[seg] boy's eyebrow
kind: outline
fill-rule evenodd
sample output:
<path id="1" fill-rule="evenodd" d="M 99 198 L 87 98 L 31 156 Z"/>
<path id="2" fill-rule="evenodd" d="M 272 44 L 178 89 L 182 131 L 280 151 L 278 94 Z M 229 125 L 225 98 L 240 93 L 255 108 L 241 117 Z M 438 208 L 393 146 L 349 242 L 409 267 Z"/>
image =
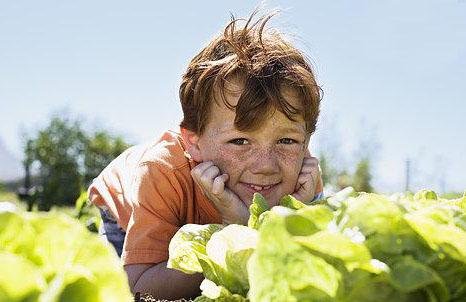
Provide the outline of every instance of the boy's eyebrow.
<path id="1" fill-rule="evenodd" d="M 291 127 L 293 126 L 287 126 L 283 127 L 279 127 L 277 130 L 278 132 L 293 133 L 306 134 L 306 131 L 304 125 L 303 127 L 299 126 Z M 222 134 L 233 131 L 240 131 L 237 129 L 233 127 L 232 129 L 230 125 L 225 125 L 219 129 L 218 134 Z"/>
<path id="2" fill-rule="evenodd" d="M 280 127 L 278 130 L 285 132 L 295 132 L 304 133 L 306 132 L 304 127 L 301 127 L 297 126 L 295 127 Z"/>

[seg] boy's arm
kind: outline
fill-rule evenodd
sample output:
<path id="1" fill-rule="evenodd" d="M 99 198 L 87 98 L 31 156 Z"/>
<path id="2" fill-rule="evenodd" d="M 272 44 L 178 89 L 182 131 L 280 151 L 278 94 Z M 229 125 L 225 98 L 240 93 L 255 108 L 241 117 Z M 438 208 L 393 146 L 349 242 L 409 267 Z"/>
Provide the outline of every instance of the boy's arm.
<path id="1" fill-rule="evenodd" d="M 124 267 L 127 274 L 131 292 L 134 294 L 138 292 L 142 294 L 147 293 L 151 294 L 155 299 L 161 299 L 174 300 L 184 298 L 194 298 L 200 295 L 200 284 L 204 278 L 202 274 L 198 273 L 190 275 L 179 271 L 166 268 L 167 263 L 166 261 L 158 264 L 139 264 L 125 265 Z"/>
<path id="2" fill-rule="evenodd" d="M 173 171 L 156 163 L 143 163 L 133 171 L 132 191 L 129 197 L 132 205 L 132 212 L 127 226 L 122 258 L 128 278 L 130 288 L 132 292 L 148 293 L 158 299 L 164 299 L 175 300 L 179 298 L 199 295 L 200 291 L 199 287 L 203 277 L 199 275 L 188 275 L 178 271 L 167 268 L 168 250 L 170 240 L 184 222 L 180 218 L 184 197 L 177 194 L 182 191 L 182 184 Z"/>
<path id="3" fill-rule="evenodd" d="M 249 211 L 245 204 L 241 201 L 237 195 L 225 186 L 225 184 L 229 176 L 226 174 L 222 174 L 219 168 L 211 161 L 207 161 L 199 164 L 191 170 L 191 174 L 195 183 L 200 187 L 204 194 L 214 205 L 222 217 L 222 222 L 225 224 L 237 224 L 246 225 L 249 217 Z"/>

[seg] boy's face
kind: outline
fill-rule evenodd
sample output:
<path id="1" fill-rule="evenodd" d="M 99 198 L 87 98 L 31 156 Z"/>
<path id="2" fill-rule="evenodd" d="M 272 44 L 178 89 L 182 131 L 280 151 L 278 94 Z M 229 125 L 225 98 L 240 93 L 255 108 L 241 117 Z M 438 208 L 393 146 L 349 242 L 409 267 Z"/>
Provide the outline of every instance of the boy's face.
<path id="1" fill-rule="evenodd" d="M 308 143 L 306 132 L 305 122 L 301 116 L 297 116 L 295 121 L 291 121 L 282 113 L 277 110 L 254 131 L 239 131 L 234 126 L 235 112 L 227 108 L 221 100 L 219 104 L 213 102 L 210 118 L 203 133 L 198 137 L 198 146 L 202 161 L 211 161 L 219 168 L 221 172 L 229 175 L 226 186 L 235 193 L 248 207 L 252 202 L 253 192 L 259 192 L 266 198 L 271 206 L 277 205 L 281 197 L 296 191 L 296 184 Z M 292 105 L 299 108 L 300 103 L 295 92 L 290 89 L 285 89 L 284 96 Z M 225 97 L 231 105 L 236 105 L 240 95 L 227 93 Z"/>

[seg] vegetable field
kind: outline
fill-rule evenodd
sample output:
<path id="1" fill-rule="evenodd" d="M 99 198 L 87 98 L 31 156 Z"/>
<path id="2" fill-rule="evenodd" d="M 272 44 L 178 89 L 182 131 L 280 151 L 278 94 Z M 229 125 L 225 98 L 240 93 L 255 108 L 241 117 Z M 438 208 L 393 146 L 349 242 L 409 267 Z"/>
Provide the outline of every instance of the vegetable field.
<path id="1" fill-rule="evenodd" d="M 378 194 L 358 193 L 346 189 L 329 198 L 308 206 L 288 195 L 281 200 L 281 205 L 269 209 L 267 201 L 259 194 L 255 194 L 248 226 L 236 225 L 185 225 L 179 230 L 170 243 L 169 267 L 188 273 L 202 272 L 206 278 L 201 285 L 202 295 L 196 298 L 196 302 L 209 301 L 337 301 L 341 302 L 358 301 L 466 301 L 466 195 L 456 199 L 439 198 L 434 192 L 425 190 L 413 194 L 398 194 L 387 196 Z M 96 301 L 133 301 L 121 263 L 113 249 L 76 219 L 62 213 L 29 213 L 19 210 L 0 212 L 0 301 Z M 141 301 L 157 301 L 145 295 Z M 82 213 L 81 203 L 76 209 Z"/>

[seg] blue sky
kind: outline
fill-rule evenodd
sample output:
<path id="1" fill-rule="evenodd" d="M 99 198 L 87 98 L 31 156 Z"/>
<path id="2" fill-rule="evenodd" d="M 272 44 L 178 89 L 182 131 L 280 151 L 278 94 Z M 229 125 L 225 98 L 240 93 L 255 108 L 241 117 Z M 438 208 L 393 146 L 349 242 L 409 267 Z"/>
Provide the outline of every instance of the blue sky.
<path id="1" fill-rule="evenodd" d="M 466 109 L 466 0 L 422 1 L 355 1 L 268 1 L 265 8 L 280 7 L 283 11 L 272 23 L 283 32 L 289 33 L 299 47 L 312 59 L 318 79 L 325 93 L 319 129 L 312 143 L 312 151 L 324 150 L 329 153 L 338 168 L 349 166 L 360 154 L 371 150 L 376 163 L 374 172 L 376 188 L 383 191 L 399 191 L 403 190 L 405 161 L 411 158 L 413 190 L 423 187 L 461 191 L 466 189 L 466 142 L 464 138 Z M 149 140 L 168 128 L 176 128 L 181 117 L 177 96 L 181 76 L 189 61 L 214 35 L 220 32 L 232 12 L 239 16 L 247 16 L 258 3 L 251 1 L 131 1 L 2 1 L 0 5 L 0 138 L 17 158 L 21 158 L 20 130 L 25 129 L 31 132 L 45 124 L 52 113 L 65 110 L 85 118 L 89 127 L 103 127 L 124 135 L 133 143 Z"/>

